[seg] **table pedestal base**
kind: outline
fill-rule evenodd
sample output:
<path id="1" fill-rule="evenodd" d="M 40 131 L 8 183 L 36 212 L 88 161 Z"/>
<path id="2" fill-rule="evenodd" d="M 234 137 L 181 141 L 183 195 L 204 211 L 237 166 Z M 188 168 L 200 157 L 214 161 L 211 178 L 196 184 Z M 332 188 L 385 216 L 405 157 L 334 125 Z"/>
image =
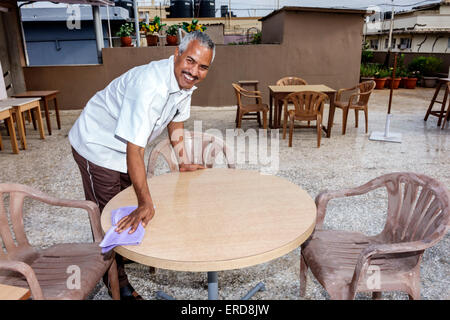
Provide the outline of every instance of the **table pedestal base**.
<path id="1" fill-rule="evenodd" d="M 208 300 L 218 300 L 218 279 L 217 272 L 207 272 L 208 280 Z M 260 282 L 245 295 L 241 300 L 248 300 L 259 291 L 264 291 L 265 287 L 264 283 Z M 162 291 L 158 291 L 156 294 L 157 298 L 167 300 L 175 300 L 175 298 L 167 294 Z"/>

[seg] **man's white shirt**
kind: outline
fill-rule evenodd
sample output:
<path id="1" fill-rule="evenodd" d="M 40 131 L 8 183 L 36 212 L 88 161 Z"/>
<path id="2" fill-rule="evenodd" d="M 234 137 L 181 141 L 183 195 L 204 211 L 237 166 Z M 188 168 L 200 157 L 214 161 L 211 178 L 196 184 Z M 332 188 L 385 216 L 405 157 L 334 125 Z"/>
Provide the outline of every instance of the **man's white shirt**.
<path id="1" fill-rule="evenodd" d="M 90 99 L 79 117 L 69 132 L 69 140 L 72 146 L 81 156 L 97 165 L 113 170 L 127 173 L 126 156 L 127 141 L 144 148 L 148 144 L 161 134 L 170 121 L 179 122 L 187 120 L 190 115 L 191 96 L 196 87 L 188 90 L 180 89 L 174 74 L 174 56 L 170 58 L 135 67 L 114 80 L 104 89 L 98 92 Z"/>

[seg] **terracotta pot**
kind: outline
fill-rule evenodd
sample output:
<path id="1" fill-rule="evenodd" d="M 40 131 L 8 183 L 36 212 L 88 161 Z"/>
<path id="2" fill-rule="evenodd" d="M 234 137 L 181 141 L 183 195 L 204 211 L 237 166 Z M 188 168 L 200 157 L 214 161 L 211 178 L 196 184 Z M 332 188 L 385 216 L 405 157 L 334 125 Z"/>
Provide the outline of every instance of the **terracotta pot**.
<path id="1" fill-rule="evenodd" d="M 167 35 L 166 37 L 167 45 L 170 46 L 176 46 L 178 43 L 178 37 L 175 35 Z"/>
<path id="2" fill-rule="evenodd" d="M 132 40 L 131 36 L 126 36 L 128 37 L 121 37 L 120 39 L 121 43 L 121 47 L 132 47 Z"/>
<path id="3" fill-rule="evenodd" d="M 408 89 L 414 89 L 416 87 L 417 81 L 419 79 L 415 78 L 406 78 L 405 83 L 405 88 Z"/>
<path id="4" fill-rule="evenodd" d="M 400 84 L 400 82 L 402 78 L 394 78 L 393 85 L 393 89 L 398 89 Z M 390 89 L 391 87 L 391 82 L 392 78 L 390 77 L 389 76 L 386 80 L 385 85 L 385 87 Z"/>
<path id="5" fill-rule="evenodd" d="M 400 83 L 399 87 L 401 88 L 405 88 L 405 84 L 408 78 L 409 77 L 402 77 Z"/>
<path id="6" fill-rule="evenodd" d="M 383 89 L 385 85 L 386 79 L 387 78 L 375 78 L 374 80 L 376 84 L 375 90 L 376 89 Z"/>
<path id="7" fill-rule="evenodd" d="M 147 46 L 157 46 L 158 42 L 158 37 L 159 36 L 155 35 L 148 34 L 147 36 L 146 34 Z"/>

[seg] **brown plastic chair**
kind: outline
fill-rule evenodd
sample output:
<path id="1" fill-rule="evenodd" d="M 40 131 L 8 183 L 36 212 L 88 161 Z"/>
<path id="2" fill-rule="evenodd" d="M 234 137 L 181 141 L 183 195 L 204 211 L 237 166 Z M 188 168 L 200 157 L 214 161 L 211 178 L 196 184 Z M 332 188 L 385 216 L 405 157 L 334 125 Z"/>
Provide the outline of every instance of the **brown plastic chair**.
<path id="1" fill-rule="evenodd" d="M 241 129 L 242 118 L 244 114 L 258 112 L 263 112 L 263 128 L 267 130 L 267 115 L 269 108 L 267 104 L 262 103 L 261 91 L 249 91 L 244 89 L 236 83 L 232 83 L 233 88 L 235 89 L 235 93 L 237 98 L 237 108 L 238 108 L 236 116 L 236 127 Z M 258 102 L 257 104 L 248 104 L 243 102 L 244 98 L 256 98 Z"/>
<path id="2" fill-rule="evenodd" d="M 295 120 L 304 121 L 308 121 L 308 126 L 310 121 L 316 121 L 317 135 L 317 146 L 320 147 L 323 112 L 325 100 L 329 97 L 326 94 L 313 91 L 306 91 L 302 92 L 295 92 L 288 95 L 284 100 L 284 112 L 283 135 L 284 140 L 286 136 L 287 123 L 290 119 L 289 140 L 289 147 L 292 147 L 292 139 Z M 294 104 L 295 108 L 294 110 L 288 110 L 288 105 L 290 102 Z"/>
<path id="3" fill-rule="evenodd" d="M 19 287 L 30 288 L 33 299 L 37 300 L 48 299 L 52 300 L 69 299 L 85 299 L 95 286 L 107 271 L 113 298 L 120 299 L 117 269 L 113 251 L 103 256 L 99 245 L 103 236 L 100 221 L 100 213 L 96 204 L 89 201 L 65 200 L 52 197 L 25 185 L 5 183 L 0 185 L 0 237 L 3 247 L 0 253 L 0 283 Z M 94 243 L 67 243 L 57 244 L 44 249 L 37 249 L 31 246 L 25 234 L 23 218 L 23 207 L 25 198 L 30 198 L 53 206 L 57 206 L 83 209 L 87 211 L 90 221 Z M 8 214 L 4 204 L 3 194 L 9 194 L 9 216 L 12 226 L 11 230 L 8 224 Z M 79 276 L 79 279 L 69 278 Z"/>
<path id="4" fill-rule="evenodd" d="M 288 76 L 289 77 L 284 77 L 278 80 L 276 83 L 277 86 L 286 85 L 307 85 L 308 83 L 303 79 L 298 77 Z"/>
<path id="5" fill-rule="evenodd" d="M 213 135 L 206 133 L 191 132 L 187 130 L 184 130 L 184 138 L 187 155 L 189 159 L 192 163 L 203 165 L 208 168 L 212 168 L 216 157 L 222 153 L 226 159 L 228 168 L 235 168 L 234 159 L 231 149 L 227 147 L 223 140 Z M 166 138 L 155 146 L 152 150 L 149 157 L 147 169 L 147 177 L 151 178 L 154 174 L 157 161 L 161 154 L 169 166 L 171 172 L 179 172 L 179 164 L 169 138 Z"/>
<path id="6" fill-rule="evenodd" d="M 380 299 L 382 291 L 403 291 L 409 294 L 410 299 L 420 299 L 420 265 L 424 250 L 433 246 L 444 237 L 449 223 L 450 210 L 449 193 L 445 185 L 436 180 L 421 174 L 407 173 L 394 173 L 381 176 L 357 188 L 321 193 L 316 197 L 317 213 L 316 228 L 311 237 L 302 245 L 300 269 L 300 296 L 305 294 L 307 267 L 311 268 L 312 273 L 333 299 L 354 299 L 356 292 L 373 292 L 373 298 Z M 387 188 L 387 218 L 384 228 L 380 234 L 373 236 L 367 236 L 362 233 L 322 229 L 328 202 L 332 199 L 360 195 L 379 188 Z"/>
<path id="7" fill-rule="evenodd" d="M 371 80 L 360 83 L 354 87 L 346 89 L 340 89 L 336 95 L 335 106 L 343 110 L 343 115 L 342 134 L 346 134 L 346 128 L 349 109 L 354 109 L 355 113 L 355 127 L 358 128 L 358 115 L 359 111 L 364 111 L 365 117 L 365 132 L 368 133 L 368 104 L 370 96 L 373 91 L 375 87 L 375 81 Z M 348 101 L 341 101 L 341 96 L 343 92 L 348 91 L 352 91 L 357 90 L 359 91 L 351 95 Z M 359 97 L 357 101 L 353 101 L 355 97 Z"/>

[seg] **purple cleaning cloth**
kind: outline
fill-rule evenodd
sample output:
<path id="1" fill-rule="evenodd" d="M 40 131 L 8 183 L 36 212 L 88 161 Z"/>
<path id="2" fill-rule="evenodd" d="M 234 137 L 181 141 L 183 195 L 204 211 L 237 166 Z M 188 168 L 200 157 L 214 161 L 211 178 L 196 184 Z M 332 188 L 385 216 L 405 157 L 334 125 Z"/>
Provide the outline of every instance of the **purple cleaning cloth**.
<path id="1" fill-rule="evenodd" d="M 102 247 L 102 253 L 105 253 L 117 246 L 124 245 L 135 245 L 140 244 L 145 234 L 145 229 L 140 222 L 138 226 L 134 233 L 130 234 L 129 233 L 131 226 L 125 230 L 119 233 L 115 231 L 117 223 L 124 217 L 128 215 L 132 212 L 138 207 L 134 206 L 129 206 L 116 209 L 111 212 L 112 226 L 105 235 L 104 238 L 100 244 L 100 247 Z"/>

